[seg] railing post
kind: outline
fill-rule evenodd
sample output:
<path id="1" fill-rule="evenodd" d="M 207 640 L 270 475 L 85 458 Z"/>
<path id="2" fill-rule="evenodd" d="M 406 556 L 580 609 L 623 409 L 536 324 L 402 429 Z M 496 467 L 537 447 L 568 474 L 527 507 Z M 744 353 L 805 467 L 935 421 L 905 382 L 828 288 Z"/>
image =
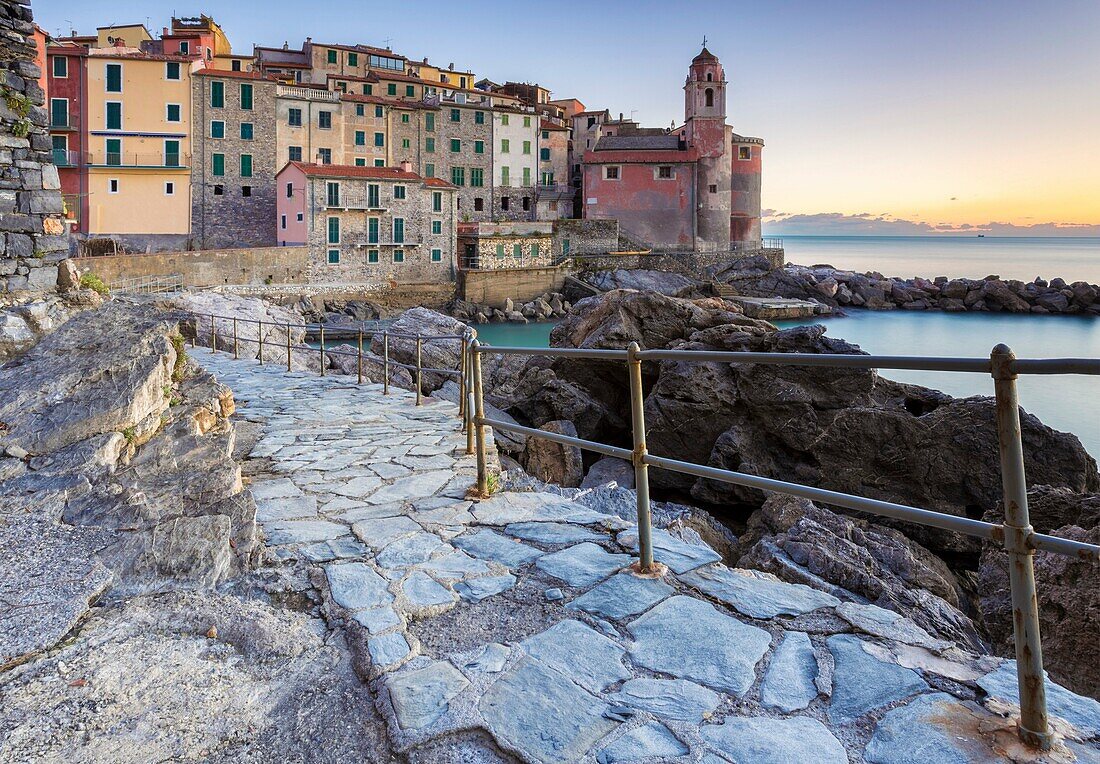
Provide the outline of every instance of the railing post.
<path id="1" fill-rule="evenodd" d="M 259 364 L 263 366 L 263 324 L 262 320 L 258 320 L 258 350 Z"/>
<path id="2" fill-rule="evenodd" d="M 233 343 L 233 356 L 235 360 L 239 359 L 239 344 L 237 323 L 237 319 L 235 316 L 232 321 Z"/>
<path id="3" fill-rule="evenodd" d="M 485 432 L 482 423 L 484 416 L 484 403 L 481 372 L 480 344 L 475 338 L 470 347 L 471 356 L 474 412 L 473 421 L 476 443 L 477 465 L 477 492 L 484 497 L 488 497 L 488 479 Z"/>
<path id="4" fill-rule="evenodd" d="M 361 326 L 358 331 L 357 344 L 357 384 L 362 384 L 362 364 L 363 342 L 363 331 Z"/>
<path id="5" fill-rule="evenodd" d="M 644 461 L 647 454 L 642 384 L 641 363 L 636 354 L 641 350 L 637 342 L 632 342 L 627 349 L 632 421 L 633 447 L 633 460 L 637 501 L 637 520 L 640 558 L 639 571 L 644 574 L 653 571 L 653 560 L 651 536 L 651 518 L 648 476 L 648 466 Z"/>
<path id="6" fill-rule="evenodd" d="M 466 429 L 466 451 L 468 455 L 475 453 L 474 438 L 474 393 L 472 379 L 473 354 L 472 345 L 476 340 L 477 335 L 476 330 L 471 330 L 465 361 L 465 371 L 467 380 L 466 389 L 465 423 Z"/>
<path id="7" fill-rule="evenodd" d="M 991 353 L 991 365 L 996 397 L 996 413 L 1005 517 L 1004 524 L 1004 545 L 1009 558 L 1010 591 L 1013 608 L 1014 640 L 1021 711 L 1018 733 L 1023 743 L 1045 750 L 1051 749 L 1053 742 L 1048 723 L 1042 653 L 1033 562 L 1034 551 L 1028 542 L 1033 530 L 1030 524 L 1015 371 L 1011 367 L 1016 357 L 1006 345 L 998 344 Z"/>
<path id="8" fill-rule="evenodd" d="M 215 318 L 213 314 L 211 314 L 211 353 L 216 353 L 216 325 Z"/>
<path id="9" fill-rule="evenodd" d="M 458 413 L 459 418 L 464 421 L 465 415 L 466 379 L 466 372 L 467 338 L 465 334 L 460 338 L 460 354 L 458 366 L 459 374 L 459 390 Z"/>
<path id="10" fill-rule="evenodd" d="M 383 331 L 383 395 L 389 395 L 389 380 L 390 376 L 389 365 L 389 348 L 388 333 Z"/>
<path id="11" fill-rule="evenodd" d="M 422 340 L 419 331 L 416 336 L 416 373 L 415 377 L 416 393 L 416 405 L 420 406 L 422 402 Z"/>
<path id="12" fill-rule="evenodd" d="M 325 353 L 324 330 L 323 323 L 319 328 L 320 361 L 320 376 L 325 377 Z"/>
<path id="13" fill-rule="evenodd" d="M 287 360 L 287 372 L 292 371 L 292 361 L 291 338 L 291 327 L 290 323 L 287 323 L 286 328 L 286 338 Z"/>

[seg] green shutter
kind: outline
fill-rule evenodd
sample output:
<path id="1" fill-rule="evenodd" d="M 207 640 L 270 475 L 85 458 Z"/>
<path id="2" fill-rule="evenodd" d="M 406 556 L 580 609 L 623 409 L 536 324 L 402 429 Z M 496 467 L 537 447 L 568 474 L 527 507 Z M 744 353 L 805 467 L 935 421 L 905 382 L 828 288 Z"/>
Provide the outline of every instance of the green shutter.
<path id="1" fill-rule="evenodd" d="M 242 122 L 240 126 L 240 137 L 244 140 L 253 140 L 254 134 L 254 127 L 253 123 L 246 122 Z"/>
<path id="2" fill-rule="evenodd" d="M 358 57 L 357 53 L 348 52 L 348 65 L 353 67 L 358 65 Z"/>
<path id="3" fill-rule="evenodd" d="M 216 120 L 210 122 L 210 137 L 218 139 L 224 138 L 224 129 L 225 125 L 224 121 Z"/>
<path id="4" fill-rule="evenodd" d="M 122 92 L 122 65 L 115 63 L 108 63 L 106 66 L 106 88 L 107 92 Z"/>
<path id="5" fill-rule="evenodd" d="M 458 139 L 451 139 L 451 153 L 459 153 L 461 150 L 461 141 Z"/>
<path id="6" fill-rule="evenodd" d="M 531 258 L 535 259 L 539 258 L 540 250 L 539 244 L 533 242 L 530 248 L 530 252 Z"/>
<path id="7" fill-rule="evenodd" d="M 333 49 L 329 49 L 327 52 L 327 63 L 332 64 L 336 64 L 338 60 L 337 55 L 338 57 L 337 51 Z"/>
<path id="8" fill-rule="evenodd" d="M 252 155 L 248 154 L 242 154 L 240 157 L 240 177 L 252 177 Z"/>
<path id="9" fill-rule="evenodd" d="M 442 211 L 442 192 L 433 192 L 432 198 L 433 206 L 433 211 L 437 212 Z"/>
<path id="10" fill-rule="evenodd" d="M 430 178 L 435 178 L 435 165 L 432 163 L 427 163 L 424 167 L 425 177 Z"/>
<path id="11" fill-rule="evenodd" d="M 439 249 L 431 249 L 431 262 L 441 262 L 442 258 L 442 251 Z"/>
<path id="12" fill-rule="evenodd" d="M 372 250 L 368 250 L 367 259 L 368 263 L 375 263 L 379 262 L 379 250 L 374 249 Z"/>
<path id="13" fill-rule="evenodd" d="M 501 153 L 510 153 L 510 139 L 502 139 L 501 144 Z"/>
<path id="14" fill-rule="evenodd" d="M 394 199 L 402 200 L 406 198 L 406 187 L 402 185 L 395 185 L 393 188 L 393 195 Z"/>
<path id="15" fill-rule="evenodd" d="M 328 243 L 333 244 L 338 244 L 340 241 L 340 219 L 337 217 L 329 217 L 327 222 L 328 236 Z"/>
<path id="16" fill-rule="evenodd" d="M 483 168 L 470 168 L 470 185 L 473 187 L 483 187 L 484 183 L 483 174 Z"/>
<path id="17" fill-rule="evenodd" d="M 373 208 L 378 208 L 380 199 L 379 186 L 376 184 L 368 184 L 368 207 Z"/>
<path id="18" fill-rule="evenodd" d="M 122 129 L 122 104 L 119 102 L 108 102 L 106 105 L 106 129 L 113 130 L 118 130 Z"/>
<path id="19" fill-rule="evenodd" d="M 56 127 L 68 127 L 68 101 L 65 99 L 51 99 L 51 126 Z"/>
<path id="20" fill-rule="evenodd" d="M 450 110 L 450 121 L 455 122 L 459 122 L 461 119 L 461 111 L 455 107 Z"/>
<path id="21" fill-rule="evenodd" d="M 425 114 L 425 131 L 435 131 L 435 114 L 430 112 Z"/>
<path id="22" fill-rule="evenodd" d="M 375 118 L 384 118 L 384 108 L 380 105 L 375 105 Z"/>
<path id="23" fill-rule="evenodd" d="M 376 132 L 374 135 L 374 145 L 377 147 L 384 147 L 385 143 L 385 137 L 384 133 L 380 132 Z"/>
<path id="24" fill-rule="evenodd" d="M 225 173 L 225 159 L 224 154 L 216 153 L 212 155 L 212 175 L 217 176 L 223 176 Z"/>
<path id="25" fill-rule="evenodd" d="M 415 86 L 411 85 L 406 85 L 406 96 L 410 98 L 415 97 Z"/>
<path id="26" fill-rule="evenodd" d="M 339 249 L 329 249 L 327 253 L 327 260 L 329 264 L 338 264 L 340 260 L 340 253 Z"/>
<path id="27" fill-rule="evenodd" d="M 435 153 L 435 139 L 432 137 L 427 137 L 425 140 L 425 151 L 428 153 Z"/>
<path id="28" fill-rule="evenodd" d="M 387 94 L 391 96 L 396 96 L 397 92 L 397 88 L 396 84 L 389 84 L 387 87 Z"/>
<path id="29" fill-rule="evenodd" d="M 540 157 L 541 161 L 550 161 L 550 148 L 541 148 L 540 151 Z"/>
<path id="30" fill-rule="evenodd" d="M 179 104 L 168 104 L 166 116 L 168 122 L 181 122 L 181 108 Z"/>
<path id="31" fill-rule="evenodd" d="M 522 260 L 522 245 L 517 243 L 513 245 L 513 257 L 517 260 Z"/>
<path id="32" fill-rule="evenodd" d="M 365 146 L 365 131 L 355 131 L 355 135 L 354 139 L 355 145 L 360 146 Z"/>
<path id="33" fill-rule="evenodd" d="M 244 83 L 240 85 L 240 108 L 244 110 L 251 110 L 253 107 L 253 84 Z"/>
<path id="34" fill-rule="evenodd" d="M 180 141 L 176 140 L 164 140 L 164 163 L 166 167 L 176 167 L 180 166 Z"/>
<path id="35" fill-rule="evenodd" d="M 478 140 L 474 142 L 474 152 L 477 154 L 484 154 L 484 141 Z"/>
<path id="36" fill-rule="evenodd" d="M 121 165 L 121 139 L 113 138 L 106 139 L 106 164 L 114 166 Z"/>
<path id="37" fill-rule="evenodd" d="M 393 223 L 393 239 L 394 243 L 404 243 L 404 218 L 394 218 Z"/>
<path id="38" fill-rule="evenodd" d="M 224 105 L 224 83 L 219 81 L 211 81 L 210 102 L 210 106 L 213 108 L 222 108 Z"/>
<path id="39" fill-rule="evenodd" d="M 379 243 L 379 218 L 368 218 L 368 243 Z"/>
<path id="40" fill-rule="evenodd" d="M 452 167 L 452 176 L 451 181 L 453 185 L 460 186 L 465 185 L 465 172 L 463 167 Z"/>
<path id="41" fill-rule="evenodd" d="M 484 124 L 485 120 L 485 113 L 482 111 L 475 111 L 475 124 Z"/>
<path id="42" fill-rule="evenodd" d="M 531 186 L 531 169 L 528 167 L 523 167 L 523 186 Z"/>
<path id="43" fill-rule="evenodd" d="M 180 62 L 166 62 L 166 79 L 171 80 L 180 80 Z"/>
<path id="44" fill-rule="evenodd" d="M 403 250 L 393 250 L 393 262 L 400 263 L 404 261 L 404 254 Z"/>
<path id="45" fill-rule="evenodd" d="M 528 155 L 531 153 L 531 141 L 523 141 L 523 154 Z"/>
<path id="46" fill-rule="evenodd" d="M 505 254 L 505 249 L 504 244 L 498 243 L 496 246 L 496 257 L 502 259 L 504 258 Z"/>

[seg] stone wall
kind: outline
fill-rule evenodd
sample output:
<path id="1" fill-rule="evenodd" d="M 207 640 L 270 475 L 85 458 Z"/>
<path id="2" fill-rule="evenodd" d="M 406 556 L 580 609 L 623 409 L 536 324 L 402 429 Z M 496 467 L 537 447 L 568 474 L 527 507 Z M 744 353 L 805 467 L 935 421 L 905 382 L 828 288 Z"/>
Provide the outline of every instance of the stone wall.
<path id="1" fill-rule="evenodd" d="M 56 263 L 68 256 L 68 246 L 61 215 L 63 207 L 57 168 L 52 164 L 51 143 L 47 131 L 48 112 L 43 108 L 44 94 L 38 82 L 42 72 L 37 64 L 31 9 L 27 0 L 10 0 L 0 4 L 0 29 L 4 37 L 0 49 L 0 208 L 0 292 L 51 288 L 55 286 L 57 275 Z"/>
<path id="2" fill-rule="evenodd" d="M 161 277 L 181 275 L 185 286 L 196 287 L 230 284 L 296 284 L 305 282 L 308 269 L 308 249 L 304 246 L 212 250 L 138 255 L 121 255 L 78 259 L 78 269 L 98 274 L 107 283 L 142 277 Z"/>
<path id="3" fill-rule="evenodd" d="M 783 267 L 784 262 L 784 250 L 768 248 L 736 252 L 656 253 L 641 255 L 575 256 L 572 261 L 574 267 L 579 271 L 622 270 L 654 270 L 681 274 L 697 279 L 706 280 L 710 278 L 706 271 L 713 266 L 727 264 L 744 257 L 761 256 L 766 258 L 773 268 Z"/>
<path id="4" fill-rule="evenodd" d="M 619 227 L 617 220 L 573 219 L 554 220 L 554 255 L 602 254 L 618 249 Z"/>
<path id="5" fill-rule="evenodd" d="M 519 302 L 527 302 L 546 292 L 557 292 L 561 290 L 569 270 L 563 267 L 544 267 L 540 268 L 521 268 L 502 270 L 460 271 L 459 286 L 459 294 L 461 298 L 470 302 L 499 308 L 503 307 L 505 300 L 510 298 Z"/>
<path id="6" fill-rule="evenodd" d="M 514 236 L 482 237 L 477 240 L 477 249 L 479 268 L 483 270 L 494 270 L 549 266 L 552 258 L 553 239 L 548 234 L 544 236 Z M 516 251 L 517 245 L 519 249 L 518 257 Z M 536 246 L 538 251 L 535 255 Z"/>

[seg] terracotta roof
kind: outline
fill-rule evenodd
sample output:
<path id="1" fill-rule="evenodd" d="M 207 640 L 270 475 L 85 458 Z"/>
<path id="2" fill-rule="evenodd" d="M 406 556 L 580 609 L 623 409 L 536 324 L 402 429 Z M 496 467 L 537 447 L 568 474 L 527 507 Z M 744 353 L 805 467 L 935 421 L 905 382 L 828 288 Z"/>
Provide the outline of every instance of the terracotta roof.
<path id="1" fill-rule="evenodd" d="M 189 63 L 195 59 L 184 56 L 138 52 L 134 52 L 114 53 L 115 48 L 96 48 L 89 51 L 89 57 L 129 60 L 139 60 L 169 62 Z"/>
<path id="2" fill-rule="evenodd" d="M 425 178 L 416 173 L 393 167 L 352 166 L 348 165 L 326 165 L 311 163 L 305 163 L 290 161 L 283 169 L 293 166 L 311 177 L 390 180 L 399 181 L 421 182 L 425 185 L 443 188 L 453 188 L 452 184 L 437 178 Z"/>
<path id="3" fill-rule="evenodd" d="M 242 71 L 222 70 L 203 67 L 205 68 L 193 72 L 193 76 L 203 76 L 224 77 L 242 79 L 260 80 L 274 82 L 279 81 L 274 76 L 254 71 L 248 72 Z"/>
<path id="4" fill-rule="evenodd" d="M 331 92 L 339 92 L 342 101 L 347 101 L 359 103 L 363 103 L 382 104 L 397 109 L 407 109 L 438 110 L 440 107 L 427 104 L 421 101 L 393 99 L 372 95 L 368 95 L 352 93 L 345 93 L 338 91 L 328 91 Z"/>
<path id="5" fill-rule="evenodd" d="M 696 63 L 708 61 L 718 61 L 717 57 L 713 54 L 704 46 L 701 51 L 692 61 L 692 63 Z"/>
<path id="6" fill-rule="evenodd" d="M 356 47 L 362 51 L 371 54 L 409 61 L 409 59 L 405 56 L 388 49 L 374 47 L 374 46 L 360 45 Z"/>
<path id="7" fill-rule="evenodd" d="M 568 131 L 569 128 L 546 120 L 542 120 L 540 125 L 540 129 L 547 130 Z"/>
<path id="8" fill-rule="evenodd" d="M 574 117 L 591 116 L 599 115 L 604 114 L 609 116 L 609 112 L 606 108 L 602 110 L 594 110 L 584 111 L 578 112 L 573 115 Z"/>
<path id="9" fill-rule="evenodd" d="M 671 134 L 661 135 L 641 135 L 607 136 L 600 138 L 593 151 L 671 151 L 680 150 L 680 140 L 679 136 Z"/>

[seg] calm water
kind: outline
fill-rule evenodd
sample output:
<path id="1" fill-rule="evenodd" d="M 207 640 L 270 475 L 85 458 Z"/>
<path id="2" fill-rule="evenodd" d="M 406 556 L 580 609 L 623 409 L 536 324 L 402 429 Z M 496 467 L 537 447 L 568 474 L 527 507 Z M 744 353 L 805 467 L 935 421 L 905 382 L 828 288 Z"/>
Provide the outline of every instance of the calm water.
<path id="1" fill-rule="evenodd" d="M 930 278 L 937 276 L 980 278 L 994 273 L 1006 279 L 1033 280 L 1037 275 L 1049 280 L 1058 276 L 1069 282 L 1081 280 L 1100 284 L 1100 238 L 1044 237 L 980 237 L 974 236 L 920 236 L 904 237 L 882 236 L 782 236 L 788 262 L 806 265 L 827 264 L 860 272 L 877 271 L 889 276 L 906 277 L 920 276 Z"/>
<path id="2" fill-rule="evenodd" d="M 1004 341 L 1021 357 L 1100 357 L 1100 320 L 1072 317 L 1038 317 L 1003 314 L 954 314 L 900 311 L 886 312 L 852 311 L 848 317 L 778 322 L 782 328 L 811 323 L 825 323 L 828 334 L 858 344 L 866 352 L 885 355 L 944 355 L 985 358 L 996 344 Z M 1022 377 L 1018 382 L 1021 405 L 1051 427 L 1077 435 L 1091 455 L 1100 457 L 1100 377 L 1070 376 Z M 957 397 L 993 394 L 992 378 L 981 374 L 891 371 L 888 377 L 937 389 Z M 479 339 L 490 344 L 546 348 L 553 323 L 521 324 L 478 325 Z"/>

